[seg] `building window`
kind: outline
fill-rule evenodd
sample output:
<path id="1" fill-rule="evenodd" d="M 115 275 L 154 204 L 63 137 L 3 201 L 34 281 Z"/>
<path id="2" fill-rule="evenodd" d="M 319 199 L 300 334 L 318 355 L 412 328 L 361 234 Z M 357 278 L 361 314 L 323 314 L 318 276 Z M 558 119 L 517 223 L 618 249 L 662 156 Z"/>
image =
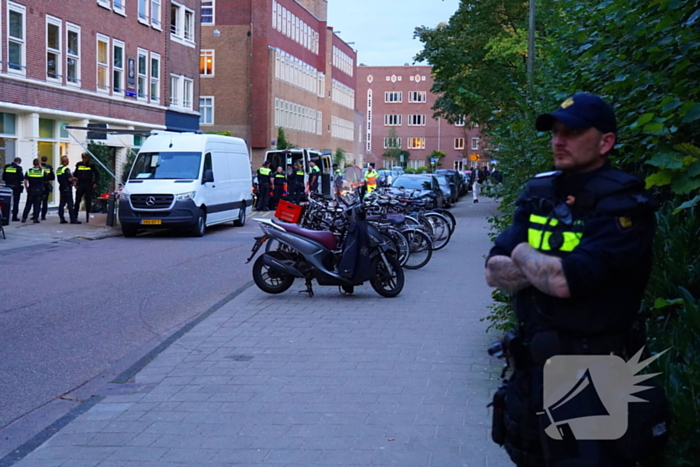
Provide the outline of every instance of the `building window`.
<path id="1" fill-rule="evenodd" d="M 408 125 L 411 126 L 425 126 L 426 124 L 426 115 L 422 114 L 422 115 L 418 114 L 420 115 L 409 115 L 408 118 Z"/>
<path id="2" fill-rule="evenodd" d="M 411 137 L 413 138 L 408 138 L 408 149 L 425 149 L 425 138 L 419 137 Z"/>
<path id="3" fill-rule="evenodd" d="M 181 80 L 179 76 L 175 75 L 171 75 L 170 80 L 170 105 L 174 107 L 180 107 L 180 98 L 181 94 L 180 83 Z"/>
<path id="4" fill-rule="evenodd" d="M 183 97 L 182 104 L 183 108 L 191 110 L 192 108 L 193 84 L 193 79 L 183 78 L 183 94 L 182 92 Z"/>
<path id="5" fill-rule="evenodd" d="M 385 137 L 384 140 L 384 149 L 397 149 L 401 148 L 401 138 L 399 137 L 392 138 L 390 137 Z"/>
<path id="6" fill-rule="evenodd" d="M 194 11 L 187 8 L 172 1 L 171 6 L 171 39 L 191 45 L 194 45 Z"/>
<path id="7" fill-rule="evenodd" d="M 150 100 L 157 103 L 160 99 L 160 55 L 155 53 L 151 53 L 150 74 Z"/>
<path id="8" fill-rule="evenodd" d="M 46 74 L 48 79 L 53 80 L 61 80 L 62 78 L 61 70 L 62 58 L 61 54 L 62 48 L 62 20 L 47 15 L 46 44 L 47 49 L 46 54 Z"/>
<path id="9" fill-rule="evenodd" d="M 143 23 L 148 24 L 149 16 L 148 12 L 149 0 L 138 0 L 138 6 L 137 10 L 138 20 Z"/>
<path id="10" fill-rule="evenodd" d="M 201 24 L 214 24 L 214 0 L 210 1 L 201 1 Z"/>
<path id="11" fill-rule="evenodd" d="M 110 8 L 110 0 L 97 0 L 97 4 L 108 9 Z M 120 0 L 116 0 L 114 1 L 118 1 Z"/>
<path id="12" fill-rule="evenodd" d="M 401 126 L 402 124 L 402 115 L 398 114 L 388 114 L 384 116 L 384 125 L 387 126 Z"/>
<path id="13" fill-rule="evenodd" d="M 67 57 L 66 62 L 66 80 L 68 84 L 79 85 L 80 81 L 80 27 L 72 24 L 67 24 L 67 34 L 66 53 Z"/>
<path id="14" fill-rule="evenodd" d="M 113 10 L 117 13 L 124 15 L 126 14 L 125 7 L 125 0 L 113 0 Z"/>
<path id="15" fill-rule="evenodd" d="M 161 29 L 161 0 L 151 0 L 151 25 L 157 29 Z"/>
<path id="16" fill-rule="evenodd" d="M 454 149 L 460 149 L 460 150 L 464 149 L 465 142 L 465 138 L 455 138 L 454 143 Z"/>
<path id="17" fill-rule="evenodd" d="M 214 122 L 214 96 L 200 96 L 199 106 L 200 116 L 200 125 L 212 125 Z"/>
<path id="18" fill-rule="evenodd" d="M 402 92 L 400 91 L 388 91 L 386 92 L 385 93 L 385 103 L 398 103 L 402 102 Z"/>
<path id="19" fill-rule="evenodd" d="M 214 50 L 200 50 L 200 76 L 214 76 Z"/>
<path id="20" fill-rule="evenodd" d="M 473 137 L 471 141 L 471 149 L 474 150 L 478 150 L 479 148 L 479 138 L 477 137 Z"/>
<path id="21" fill-rule="evenodd" d="M 110 85 L 109 80 L 109 38 L 98 34 L 97 39 L 97 90 L 101 92 L 109 92 Z"/>
<path id="22" fill-rule="evenodd" d="M 124 42 L 114 40 L 113 43 L 113 61 L 112 59 L 113 66 L 112 70 L 113 82 L 113 88 L 114 94 L 124 94 Z"/>
<path id="23" fill-rule="evenodd" d="M 140 49 L 138 50 L 137 67 L 137 95 L 139 99 L 146 99 L 147 85 L 147 76 L 148 72 L 147 67 L 147 51 Z"/>
<path id="24" fill-rule="evenodd" d="M 412 103 L 423 103 L 427 101 L 427 95 L 426 91 L 410 91 L 409 94 L 409 102 Z"/>
<path id="25" fill-rule="evenodd" d="M 26 9 L 24 6 L 10 2 L 8 2 L 8 70 L 26 74 L 26 22 Z"/>
<path id="26" fill-rule="evenodd" d="M 465 126 L 465 122 L 464 117 L 462 117 L 453 124 L 456 126 Z"/>

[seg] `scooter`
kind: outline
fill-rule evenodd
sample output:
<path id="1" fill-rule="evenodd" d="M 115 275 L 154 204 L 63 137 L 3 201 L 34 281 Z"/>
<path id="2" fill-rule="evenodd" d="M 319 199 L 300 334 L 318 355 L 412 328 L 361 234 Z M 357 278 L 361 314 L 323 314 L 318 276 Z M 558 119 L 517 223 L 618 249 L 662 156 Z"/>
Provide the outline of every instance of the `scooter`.
<path id="1" fill-rule="evenodd" d="M 404 284 L 404 274 L 393 247 L 386 242 L 379 231 L 371 225 L 366 224 L 371 269 L 359 271 L 350 278 L 340 274 L 339 267 L 343 253 L 342 248 L 338 248 L 336 237 L 332 232 L 308 230 L 297 225 L 269 219 L 254 219 L 259 222 L 263 235 L 256 237 L 252 252 L 246 263 L 250 262 L 266 241 L 277 241 L 277 248 L 262 254 L 253 264 L 253 276 L 255 284 L 263 291 L 270 294 L 281 293 L 289 289 L 297 277 L 305 279 L 307 293 L 313 298 L 312 280 L 316 279 L 320 286 L 339 286 L 345 293 L 352 294 L 355 287 L 368 280 L 375 291 L 383 297 L 396 297 L 402 291 Z M 359 205 L 351 209 L 359 209 Z"/>

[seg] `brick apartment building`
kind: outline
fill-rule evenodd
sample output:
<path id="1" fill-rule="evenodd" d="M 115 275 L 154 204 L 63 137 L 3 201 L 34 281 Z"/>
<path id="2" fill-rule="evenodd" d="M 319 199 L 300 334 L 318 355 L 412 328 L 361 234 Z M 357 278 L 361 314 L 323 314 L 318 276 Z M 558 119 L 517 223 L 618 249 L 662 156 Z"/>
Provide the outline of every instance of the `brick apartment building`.
<path id="1" fill-rule="evenodd" d="M 202 38 L 200 68 L 200 130 L 205 131 L 227 131 L 248 141 L 252 151 L 254 168 L 262 162 L 266 150 L 275 149 L 279 127 L 284 128 L 287 140 L 298 147 L 335 150 L 340 147 L 347 152 L 347 162 L 362 163 L 362 116 L 355 112 L 356 52 L 327 26 L 327 0 L 215 0 L 202 2 Z"/>
<path id="2" fill-rule="evenodd" d="M 65 126 L 86 126 L 90 124 L 107 124 L 110 129 L 149 130 L 153 129 L 198 130 L 198 119 L 199 0 L 69 0 L 59 1 L 37 0 L 0 0 L 0 164 L 10 163 L 15 156 L 22 157 L 24 169 L 31 167 L 32 158 L 46 155 L 52 165 L 59 166 L 61 155 L 68 155 L 74 165 L 83 149 L 70 135 L 85 143 L 87 131 L 66 131 Z M 140 145 L 140 138 L 121 134 L 102 140 L 113 150 L 112 167 L 119 173 L 127 156 L 127 148 Z"/>
<path id="3" fill-rule="evenodd" d="M 396 161 L 383 159 L 382 153 L 393 146 L 410 152 L 410 159 L 404 162 L 407 168 L 416 168 L 430 165 L 429 155 L 436 149 L 446 154 L 441 163 L 442 168 L 468 168 L 485 159 L 479 129 L 464 121 L 449 123 L 443 118 L 433 118 L 433 106 L 438 96 L 430 92 L 433 83 L 430 66 L 368 66 L 360 65 L 357 69 L 357 83 L 356 108 L 365 114 L 365 163 L 374 162 L 377 168 L 395 165 Z M 390 132 L 393 126 L 395 131 L 393 139 Z"/>

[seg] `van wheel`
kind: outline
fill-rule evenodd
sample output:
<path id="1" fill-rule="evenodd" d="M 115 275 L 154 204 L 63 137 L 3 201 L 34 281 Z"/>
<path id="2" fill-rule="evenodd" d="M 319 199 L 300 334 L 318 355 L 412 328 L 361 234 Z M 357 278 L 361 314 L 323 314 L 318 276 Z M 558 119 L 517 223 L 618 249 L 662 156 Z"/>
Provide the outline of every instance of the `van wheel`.
<path id="1" fill-rule="evenodd" d="M 203 237 L 206 229 L 206 215 L 204 211 L 200 208 L 199 214 L 196 220 L 196 223 L 191 232 L 193 237 Z"/>
<path id="2" fill-rule="evenodd" d="M 234 221 L 234 226 L 242 227 L 245 226 L 246 220 L 246 206 L 244 202 L 244 207 L 239 209 L 239 214 L 238 219 Z"/>
<path id="3" fill-rule="evenodd" d="M 137 227 L 129 225 L 122 225 L 122 232 L 125 238 L 126 237 L 134 237 L 137 235 L 138 229 Z"/>

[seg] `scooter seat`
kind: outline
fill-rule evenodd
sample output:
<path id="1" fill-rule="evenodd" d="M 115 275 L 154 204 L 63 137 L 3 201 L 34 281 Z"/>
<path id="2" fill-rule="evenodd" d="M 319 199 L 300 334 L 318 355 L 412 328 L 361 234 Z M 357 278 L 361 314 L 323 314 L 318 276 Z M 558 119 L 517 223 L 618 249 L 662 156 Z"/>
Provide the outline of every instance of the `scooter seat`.
<path id="1" fill-rule="evenodd" d="M 383 223 L 401 224 L 405 222 L 405 216 L 402 214 L 387 214 L 385 215 L 370 215 L 366 217 L 367 221 Z"/>
<path id="2" fill-rule="evenodd" d="M 329 249 L 334 250 L 337 246 L 335 235 L 331 232 L 325 231 L 318 231 L 305 229 L 295 224 L 288 223 L 279 221 L 275 221 L 275 223 L 281 226 L 287 231 L 310 239 L 316 241 Z"/>

